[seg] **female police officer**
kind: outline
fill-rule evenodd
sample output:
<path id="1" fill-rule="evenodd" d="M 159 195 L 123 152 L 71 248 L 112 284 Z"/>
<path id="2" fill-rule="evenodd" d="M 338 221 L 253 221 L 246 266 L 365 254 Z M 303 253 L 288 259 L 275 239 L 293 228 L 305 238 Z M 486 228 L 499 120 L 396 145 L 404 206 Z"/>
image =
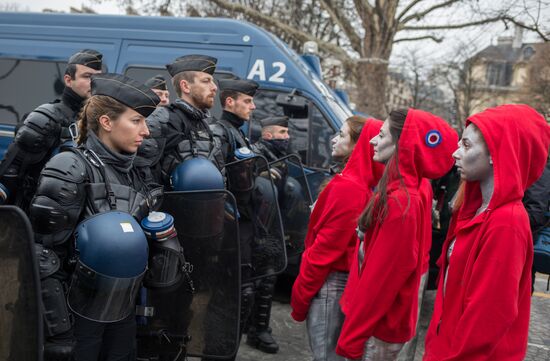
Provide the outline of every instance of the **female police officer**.
<path id="1" fill-rule="evenodd" d="M 117 360 L 130 360 L 133 356 L 135 334 L 134 299 L 147 264 L 147 241 L 137 221 L 145 217 L 157 201 L 158 190 L 149 188 L 139 176 L 133 162 L 138 147 L 149 134 L 145 119 L 154 110 L 160 100 L 152 91 L 136 81 L 118 74 L 104 74 L 92 76 L 92 94 L 80 113 L 78 148 L 59 154 L 50 160 L 42 172 L 37 191 L 29 210 L 37 242 L 47 338 L 44 349 L 45 359 L 69 359 L 73 353 L 76 361 Z"/>

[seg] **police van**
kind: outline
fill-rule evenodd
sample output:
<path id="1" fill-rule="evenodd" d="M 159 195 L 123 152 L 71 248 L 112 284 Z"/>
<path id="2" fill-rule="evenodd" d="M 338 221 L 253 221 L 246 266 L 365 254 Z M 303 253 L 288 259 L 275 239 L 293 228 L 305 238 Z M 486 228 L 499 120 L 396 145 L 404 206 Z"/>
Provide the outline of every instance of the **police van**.
<path id="1" fill-rule="evenodd" d="M 202 54 L 216 57 L 218 61 L 216 78 L 236 76 L 257 81 L 261 88 L 254 99 L 257 107 L 247 130 L 252 141 L 258 140 L 260 119 L 275 115 L 290 115 L 289 127 L 291 151 L 298 153 L 306 168 L 307 179 L 314 196 L 327 171 L 331 158 L 330 138 L 352 112 L 342 98 L 322 81 L 318 57 L 310 55 L 300 56 L 274 35 L 250 23 L 228 19 L 158 17 L 33 13 L 0 13 L 0 160 L 13 137 L 15 127 L 23 121 L 25 115 L 39 105 L 59 97 L 64 89 L 63 76 L 69 56 L 79 49 L 92 48 L 103 53 L 105 71 L 120 73 L 142 81 L 156 74 L 163 74 L 169 79 L 165 66 L 177 57 L 188 54 Z M 213 112 L 215 116 L 220 113 L 219 101 Z M 176 92 L 170 87 L 172 101 Z"/>

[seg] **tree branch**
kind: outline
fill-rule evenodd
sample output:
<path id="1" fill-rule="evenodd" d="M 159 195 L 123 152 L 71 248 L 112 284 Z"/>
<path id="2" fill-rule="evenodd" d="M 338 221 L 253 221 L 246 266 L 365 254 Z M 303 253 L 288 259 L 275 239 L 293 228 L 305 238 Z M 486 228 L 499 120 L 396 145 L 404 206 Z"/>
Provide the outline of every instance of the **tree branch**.
<path id="1" fill-rule="evenodd" d="M 436 25 L 430 25 L 408 26 L 400 26 L 400 30 L 416 31 L 433 30 L 457 29 L 486 24 L 495 22 L 503 20 L 501 15 L 496 17 L 488 18 L 476 21 L 469 22 L 458 24 Z"/>
<path id="2" fill-rule="evenodd" d="M 338 25 L 344 32 L 348 38 L 353 49 L 360 54 L 362 53 L 362 41 L 355 30 L 351 25 L 348 18 L 347 20 L 341 10 L 335 7 L 331 0 L 320 0 L 322 7 L 328 12 L 331 17 Z"/>
<path id="3" fill-rule="evenodd" d="M 508 22 L 512 23 L 524 29 L 535 32 L 546 42 L 550 41 L 550 34 L 546 34 L 539 28 L 538 24 L 531 26 L 527 25 L 520 21 L 515 19 L 511 16 L 507 15 L 500 15 L 476 21 L 475 21 L 458 24 L 436 25 L 403 26 L 401 26 L 399 30 L 417 31 L 434 30 L 442 30 L 457 29 L 480 25 L 502 21 L 507 25 L 507 21 Z"/>
<path id="4" fill-rule="evenodd" d="M 539 27 L 537 22 L 532 26 L 527 25 L 511 17 L 505 16 L 507 17 L 503 17 L 502 21 L 506 24 L 506 22 L 510 22 L 521 28 L 537 33 L 542 39 L 545 43 L 546 42 L 550 41 L 550 33 L 545 34 Z"/>
<path id="5" fill-rule="evenodd" d="M 413 20 L 417 20 L 417 21 L 422 19 L 430 13 L 438 9 L 447 7 L 462 0 L 449 0 L 438 4 L 436 4 L 425 10 L 417 13 L 412 14 L 401 20 L 400 16 L 398 19 L 399 23 L 405 24 L 410 21 Z"/>
<path id="6" fill-rule="evenodd" d="M 443 41 L 443 37 L 437 37 L 433 35 L 425 35 L 427 36 L 423 36 L 406 38 L 395 39 L 393 42 L 394 43 L 409 41 L 428 40 L 432 40 L 437 43 L 441 43 Z"/>
<path id="7" fill-rule="evenodd" d="M 240 13 L 253 19 L 253 22 L 261 22 L 262 24 L 276 28 L 302 42 L 309 41 L 314 41 L 318 44 L 320 49 L 324 50 L 325 52 L 330 53 L 344 62 L 349 62 L 351 59 L 345 51 L 339 47 L 326 41 L 323 41 L 310 34 L 303 32 L 283 23 L 276 19 L 270 16 L 236 3 L 232 3 L 226 0 L 207 0 L 210 2 L 226 10 Z"/>
<path id="8" fill-rule="evenodd" d="M 353 2 L 361 20 L 363 27 L 363 28 L 367 29 L 369 25 L 373 20 L 373 9 L 372 5 L 369 4 L 367 0 L 354 0 Z"/>
<path id="9" fill-rule="evenodd" d="M 402 17 L 406 15 L 407 12 L 411 10 L 414 6 L 423 1 L 424 0 L 413 0 L 415 1 L 411 1 L 407 7 L 399 14 L 397 18 L 398 22 L 400 21 Z"/>

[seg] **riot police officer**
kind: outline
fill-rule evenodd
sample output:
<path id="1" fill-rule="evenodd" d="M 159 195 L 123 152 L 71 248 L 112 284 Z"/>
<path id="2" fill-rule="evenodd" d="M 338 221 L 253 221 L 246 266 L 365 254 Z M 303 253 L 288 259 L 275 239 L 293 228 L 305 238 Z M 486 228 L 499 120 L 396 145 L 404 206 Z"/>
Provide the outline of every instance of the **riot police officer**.
<path id="1" fill-rule="evenodd" d="M 254 143 L 253 150 L 258 153 L 263 155 L 268 161 L 272 162 L 285 156 L 288 154 L 289 141 L 288 118 L 287 116 L 276 116 L 264 118 L 260 122 L 262 128 L 261 135 L 261 139 Z"/>
<path id="2" fill-rule="evenodd" d="M 160 162 L 166 141 L 165 131 L 169 116 L 167 109 L 170 94 L 167 87 L 166 80 L 163 75 L 157 74 L 146 81 L 144 84 L 152 90 L 161 100 L 155 111 L 148 117 L 146 121 L 150 132 L 150 136 L 143 140 L 142 144 L 139 148 L 134 164 L 146 182 L 160 184 L 162 183 L 160 166 Z"/>
<path id="3" fill-rule="evenodd" d="M 154 93 L 143 85 L 122 75 L 112 74 L 99 74 L 91 76 L 91 96 L 84 105 L 79 121 L 78 147 L 58 154 L 49 161 L 42 172 L 35 195 L 30 206 L 30 219 L 34 229 L 40 268 L 46 339 L 44 353 L 46 360 L 70 360 L 74 351 L 75 361 L 118 360 L 133 360 L 135 337 L 135 297 L 147 265 L 147 241 L 138 221 L 145 217 L 159 202 L 161 191 L 149 187 L 140 177 L 132 164 L 140 144 L 149 133 L 145 120 L 155 109 L 160 100 Z"/>
<path id="4" fill-rule="evenodd" d="M 165 106 L 169 105 L 170 101 L 170 93 L 167 87 L 166 80 L 162 74 L 157 74 L 146 81 L 144 84 L 148 87 L 159 97 L 161 101 L 160 100 L 159 106 Z"/>
<path id="5" fill-rule="evenodd" d="M 26 211 L 34 193 L 40 172 L 48 160 L 63 147 L 73 145 L 73 141 L 77 133 L 75 121 L 85 99 L 90 96 L 90 78 L 93 74 L 100 73 L 102 68 L 102 54 L 95 50 L 89 49 L 84 49 L 77 52 L 70 57 L 63 79 L 65 86 L 61 99 L 56 100 L 39 106 L 27 116 L 24 123 L 18 131 L 13 142 L 9 147 L 3 160 L 0 164 L 0 204 L 4 201 L 18 206 Z"/>
<path id="6" fill-rule="evenodd" d="M 249 120 L 252 112 L 255 108 L 253 97 L 259 85 L 252 80 L 230 79 L 223 79 L 219 81 L 220 87 L 220 100 L 223 108 L 223 112 L 220 119 L 211 126 L 214 133 L 221 141 L 221 147 L 226 164 L 253 155 L 249 141 L 239 127 Z M 254 183 L 253 177 L 244 177 L 251 182 L 243 186 L 231 180 L 236 179 L 243 179 L 241 175 L 233 176 L 232 172 L 245 174 L 251 172 L 246 170 L 234 170 L 226 169 L 228 176 L 228 188 L 236 197 L 240 215 L 239 221 L 241 258 L 242 265 L 241 272 L 242 287 L 241 294 L 241 322 L 240 333 L 244 331 L 253 307 L 255 284 L 249 280 L 253 277 L 253 270 L 251 265 L 252 251 L 252 246 L 254 235 L 254 226 L 253 222 L 254 212 L 251 202 L 250 197 Z M 243 163 L 243 167 L 248 166 Z"/>
<path id="7" fill-rule="evenodd" d="M 158 182 L 170 187 L 170 176 L 178 165 L 187 160 L 198 157 L 205 158 L 211 161 L 222 171 L 224 164 L 219 141 L 215 138 L 206 121 L 209 116 L 209 110 L 213 106 L 217 88 L 212 75 L 216 68 L 217 59 L 209 56 L 201 55 L 188 55 L 177 58 L 173 63 L 166 66 L 172 78 L 172 82 L 178 97 L 175 102 L 166 107 L 166 112 L 155 112 L 148 120 L 148 126 L 152 129 L 159 129 L 158 136 L 152 135 L 156 139 L 155 146 L 143 147 L 138 152 L 139 157 L 145 159 L 153 170 L 153 177 Z"/>
<path id="8" fill-rule="evenodd" d="M 273 336 L 269 324 L 271 312 L 272 301 L 276 280 L 276 276 L 271 276 L 257 281 L 255 299 L 253 311 L 251 315 L 249 328 L 247 334 L 247 344 L 267 353 L 274 353 L 278 352 L 279 347 Z M 273 162 L 287 155 L 287 151 L 289 142 L 288 125 L 288 117 L 283 116 L 281 117 L 269 117 L 261 120 L 260 123 L 262 127 L 262 137 L 259 141 L 252 145 L 254 152 L 264 156 L 269 162 Z M 282 188 L 288 172 L 285 161 L 281 163 L 271 167 L 269 171 L 265 171 L 266 175 L 271 177 L 278 190 L 280 195 L 285 190 Z"/>
<path id="9" fill-rule="evenodd" d="M 223 107 L 223 111 L 220 119 L 212 125 L 212 129 L 215 134 L 220 137 L 225 162 L 229 163 L 235 160 L 235 151 L 240 148 L 251 148 L 250 143 L 240 128 L 245 122 L 249 121 L 255 106 L 253 98 L 259 86 L 256 82 L 251 80 L 231 79 L 223 79 L 219 81 L 220 89 L 220 101 Z"/>

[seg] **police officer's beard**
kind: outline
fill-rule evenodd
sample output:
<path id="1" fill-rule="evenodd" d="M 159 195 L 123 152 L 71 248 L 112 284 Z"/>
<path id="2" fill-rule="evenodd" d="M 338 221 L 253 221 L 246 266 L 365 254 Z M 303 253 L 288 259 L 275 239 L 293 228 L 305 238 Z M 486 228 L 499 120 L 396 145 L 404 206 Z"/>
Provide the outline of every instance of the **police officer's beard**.
<path id="1" fill-rule="evenodd" d="M 206 110 L 211 108 L 213 104 L 212 104 L 207 96 L 201 97 L 191 93 L 191 97 L 196 107 L 201 110 Z"/>

